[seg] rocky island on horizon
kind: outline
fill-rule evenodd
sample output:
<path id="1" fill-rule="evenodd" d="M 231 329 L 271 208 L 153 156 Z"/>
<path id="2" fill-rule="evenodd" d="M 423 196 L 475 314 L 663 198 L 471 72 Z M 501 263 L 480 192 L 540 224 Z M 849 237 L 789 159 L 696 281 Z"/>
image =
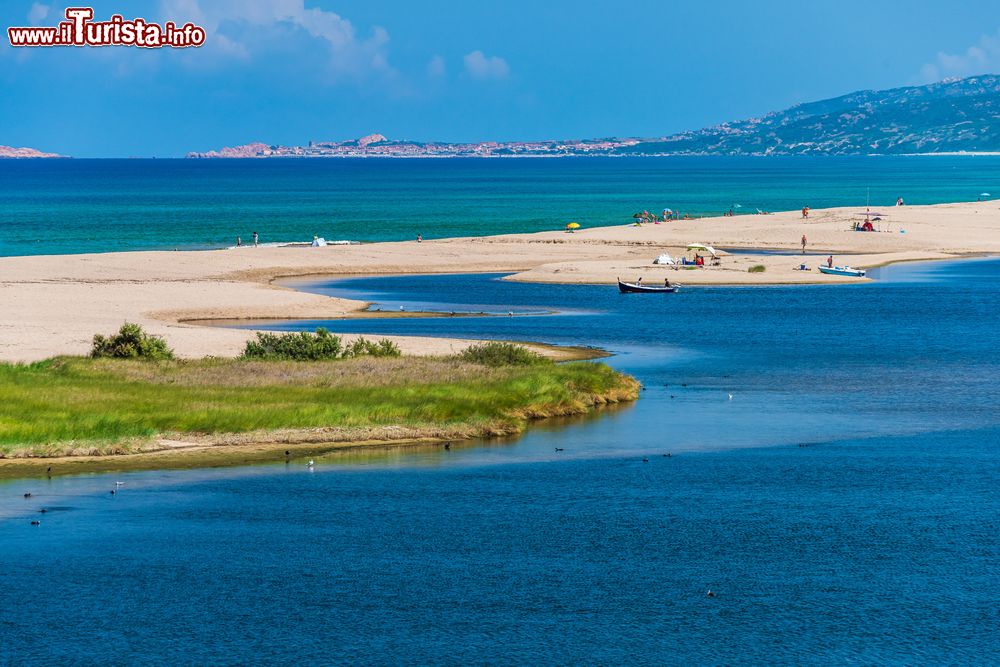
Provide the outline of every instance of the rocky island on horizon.
<path id="1" fill-rule="evenodd" d="M 25 147 L 17 148 L 9 146 L 0 145 L 0 159 L 15 159 L 38 158 L 63 158 L 65 156 L 54 153 L 50 153 L 39 151 L 35 149 Z"/>

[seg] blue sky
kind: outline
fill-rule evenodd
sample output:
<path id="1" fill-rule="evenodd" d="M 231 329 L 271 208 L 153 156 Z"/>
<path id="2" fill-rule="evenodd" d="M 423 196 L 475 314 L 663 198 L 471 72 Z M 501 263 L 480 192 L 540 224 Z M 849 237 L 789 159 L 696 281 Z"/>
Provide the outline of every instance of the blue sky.
<path id="1" fill-rule="evenodd" d="M 1000 70 L 1000 21 L 993 2 L 772 1 L 736 2 L 541 0 L 339 0 L 94 0 L 98 20 L 116 13 L 158 21 L 196 21 L 210 31 L 205 47 L 180 51 L 107 48 L 14 49 L 0 39 L 0 144 L 26 146 L 78 156 L 170 156 L 253 141 L 288 144 L 351 138 L 378 131 L 392 138 L 459 140 L 566 138 L 613 136 L 660 136 L 867 88 L 884 88 Z M 66 5 L 4 0 L 0 5 L 1 25 L 55 25 Z"/>

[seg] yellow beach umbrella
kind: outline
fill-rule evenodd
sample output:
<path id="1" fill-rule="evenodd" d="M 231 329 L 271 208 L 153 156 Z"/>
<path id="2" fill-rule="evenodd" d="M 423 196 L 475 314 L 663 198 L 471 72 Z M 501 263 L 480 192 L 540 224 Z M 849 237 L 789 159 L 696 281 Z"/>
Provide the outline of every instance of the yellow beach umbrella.
<path id="1" fill-rule="evenodd" d="M 716 251 L 712 246 L 704 244 L 698 243 L 692 243 L 687 245 L 687 250 L 704 251 L 709 253 L 713 256 L 716 256 Z"/>
<path id="2" fill-rule="evenodd" d="M 565 226 L 568 229 L 576 229 L 580 228 L 580 227 L 579 223 L 575 222 L 571 222 Z"/>

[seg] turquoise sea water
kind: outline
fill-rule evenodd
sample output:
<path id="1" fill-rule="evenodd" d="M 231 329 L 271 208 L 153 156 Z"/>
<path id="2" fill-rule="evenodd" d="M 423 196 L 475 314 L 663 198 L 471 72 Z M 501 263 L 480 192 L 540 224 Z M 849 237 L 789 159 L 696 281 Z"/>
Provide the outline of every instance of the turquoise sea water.
<path id="1" fill-rule="evenodd" d="M 975 200 L 982 191 L 1000 194 L 1000 157 L 735 158 L 719 157 L 596 159 L 235 160 L 0 160 L 0 256 L 165 248 L 225 247 L 257 231 L 264 242 L 301 241 L 319 237 L 367 241 L 491 234 L 559 229 L 572 220 L 587 226 L 627 223 L 635 211 L 672 209 L 694 214 L 718 214 L 739 203 L 738 213 L 864 204 L 868 195 L 875 206 L 891 206 L 900 195 L 913 204 Z"/>
<path id="2" fill-rule="evenodd" d="M 230 469 L 58 477 L 0 482 L 0 664 L 795 664 L 997 664 L 1000 660 L 1000 409 L 999 260 L 889 266 L 872 285 L 689 289 L 674 295 L 619 295 L 613 287 L 523 285 L 488 276 L 421 276 L 348 280 L 312 288 L 377 300 L 383 307 L 558 314 L 466 319 L 453 317 L 335 322 L 338 330 L 530 339 L 602 345 L 616 353 L 609 363 L 636 375 L 647 387 L 638 402 L 591 417 L 537 425 L 522 437 L 424 451 L 323 456 L 311 472 L 302 461 Z M 126 482 L 117 495 L 109 494 L 115 480 Z"/>

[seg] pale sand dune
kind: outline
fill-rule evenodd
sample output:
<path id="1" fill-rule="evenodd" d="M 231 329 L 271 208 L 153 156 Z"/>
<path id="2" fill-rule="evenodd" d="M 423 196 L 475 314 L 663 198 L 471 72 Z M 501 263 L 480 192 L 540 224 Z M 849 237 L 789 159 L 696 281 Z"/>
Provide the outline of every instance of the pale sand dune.
<path id="1" fill-rule="evenodd" d="M 659 253 L 681 254 L 686 243 L 701 242 L 720 248 L 799 249 L 802 234 L 807 235 L 809 253 L 834 254 L 837 262 L 862 268 L 892 262 L 981 254 L 1000 254 L 1000 201 L 884 208 L 883 233 L 850 232 L 851 223 L 865 207 L 816 210 L 804 221 L 798 211 L 768 215 L 713 218 L 648 225 L 585 229 L 573 234 L 558 231 L 530 234 L 317 248 L 245 248 L 214 251 L 143 252 L 3 258 L 0 263 L 0 360 L 30 361 L 61 354 L 85 354 L 94 332 L 110 333 L 128 319 L 166 338 L 181 356 L 235 355 L 252 332 L 196 325 L 186 319 L 334 318 L 355 315 L 364 304 L 297 292 L 270 282 L 279 277 L 424 273 L 516 272 L 515 280 L 613 284 L 617 276 L 654 283 L 666 277 L 684 284 L 760 284 L 855 281 L 792 269 L 803 262 L 814 268 L 820 257 L 742 254 L 724 255 L 722 267 L 677 271 L 651 264 Z M 467 342 L 442 339 L 396 338 L 406 353 L 441 354 L 462 348 Z M 747 273 L 747 267 L 764 264 L 765 273 Z"/>

